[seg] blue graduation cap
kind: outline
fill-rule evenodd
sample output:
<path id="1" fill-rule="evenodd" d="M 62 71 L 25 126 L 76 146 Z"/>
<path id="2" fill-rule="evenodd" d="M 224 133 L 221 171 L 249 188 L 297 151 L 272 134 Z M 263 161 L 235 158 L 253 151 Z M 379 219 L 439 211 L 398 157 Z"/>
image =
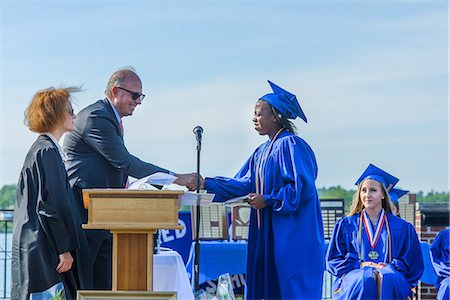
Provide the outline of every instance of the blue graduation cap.
<path id="1" fill-rule="evenodd" d="M 284 116 L 289 119 L 295 119 L 299 117 L 307 123 L 307 119 L 300 106 L 297 100 L 296 96 L 287 91 L 268 80 L 273 92 L 265 95 L 260 98 L 260 100 L 265 100 L 274 107 Z"/>
<path id="2" fill-rule="evenodd" d="M 395 177 L 381 169 L 372 164 L 369 164 L 369 165 L 360 177 L 356 182 L 355 184 L 358 185 L 364 180 L 367 179 L 372 179 L 377 181 L 383 184 L 387 191 L 390 191 L 395 184 L 399 181 L 399 179 Z"/>
<path id="3" fill-rule="evenodd" d="M 407 194 L 410 191 L 404 190 L 393 188 L 390 192 L 389 190 L 389 195 L 392 202 L 396 203 L 398 206 L 398 199 Z"/>

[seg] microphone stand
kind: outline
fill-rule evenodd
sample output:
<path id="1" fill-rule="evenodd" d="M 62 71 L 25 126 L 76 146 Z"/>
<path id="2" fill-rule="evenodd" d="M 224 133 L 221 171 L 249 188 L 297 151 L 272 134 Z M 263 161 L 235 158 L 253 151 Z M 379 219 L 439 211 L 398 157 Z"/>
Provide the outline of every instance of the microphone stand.
<path id="1" fill-rule="evenodd" d="M 196 209 L 196 236 L 195 245 L 194 268 L 194 290 L 195 292 L 199 290 L 199 276 L 200 246 L 199 242 L 200 230 L 200 198 L 199 194 L 197 198 Z M 197 176 L 196 181 L 197 179 L 196 186 L 197 190 L 196 191 L 198 195 L 200 192 L 200 160 L 201 144 L 201 140 L 199 137 L 197 140 Z"/>

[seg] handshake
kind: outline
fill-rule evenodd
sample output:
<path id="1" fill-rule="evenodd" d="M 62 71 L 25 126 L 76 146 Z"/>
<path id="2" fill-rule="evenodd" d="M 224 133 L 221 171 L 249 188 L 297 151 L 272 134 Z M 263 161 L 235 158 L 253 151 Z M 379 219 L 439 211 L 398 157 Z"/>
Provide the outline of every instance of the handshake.
<path id="1" fill-rule="evenodd" d="M 180 185 L 185 186 L 190 190 L 188 191 L 193 191 L 197 189 L 197 173 L 189 173 L 187 174 L 173 174 L 178 178 L 173 183 Z M 264 195 L 255 193 L 249 193 L 245 198 L 244 202 L 248 203 L 250 207 L 257 209 L 261 209 L 267 206 L 264 197 Z M 205 179 L 201 176 L 199 176 L 200 182 L 200 190 L 204 189 Z"/>
<path id="2" fill-rule="evenodd" d="M 190 190 L 188 191 L 193 191 L 197 189 L 197 173 L 189 173 L 185 174 L 174 174 L 177 178 L 174 182 L 174 183 L 180 185 L 185 186 Z M 204 187 L 204 179 L 202 176 L 198 176 L 200 177 L 200 185 L 199 189 L 203 189 Z"/>

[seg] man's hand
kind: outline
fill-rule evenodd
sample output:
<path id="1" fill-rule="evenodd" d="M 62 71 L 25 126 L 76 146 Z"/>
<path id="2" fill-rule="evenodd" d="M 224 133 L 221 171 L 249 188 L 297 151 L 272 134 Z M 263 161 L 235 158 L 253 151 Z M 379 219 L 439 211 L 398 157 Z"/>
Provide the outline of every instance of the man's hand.
<path id="1" fill-rule="evenodd" d="M 197 176 L 196 178 L 196 173 L 189 173 L 185 174 L 173 174 L 178 178 L 173 182 L 176 184 L 180 185 L 185 186 L 191 191 L 197 190 L 196 189 L 196 182 Z"/>

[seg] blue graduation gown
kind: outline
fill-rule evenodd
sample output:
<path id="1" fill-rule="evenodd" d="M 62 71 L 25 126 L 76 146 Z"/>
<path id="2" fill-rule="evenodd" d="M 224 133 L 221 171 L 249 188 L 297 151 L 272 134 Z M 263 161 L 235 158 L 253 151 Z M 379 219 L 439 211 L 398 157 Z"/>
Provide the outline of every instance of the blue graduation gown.
<path id="1" fill-rule="evenodd" d="M 258 226 L 258 214 L 256 209 L 251 210 L 248 244 L 248 251 L 246 281 L 247 285 L 247 299 L 321 299 L 324 264 L 324 252 L 323 227 L 319 200 L 315 184 L 317 173 L 317 165 L 313 151 L 305 141 L 294 134 L 283 130 L 273 144 L 266 161 L 264 172 L 264 196 L 266 203 L 266 207 L 260 210 L 260 225 Z M 205 179 L 205 189 L 216 194 L 214 201 L 221 202 L 231 198 L 245 195 L 256 191 L 256 166 L 261 156 L 265 157 L 268 147 L 270 140 L 259 146 L 234 178 L 217 177 Z"/>
<path id="2" fill-rule="evenodd" d="M 437 300 L 445 299 L 449 299 L 450 295 L 449 287 L 450 281 L 450 226 L 440 232 L 434 240 L 430 249 L 431 258 L 434 270 L 438 276 L 436 287 L 438 291 Z"/>
<path id="3" fill-rule="evenodd" d="M 385 214 L 387 220 L 381 228 L 379 237 L 373 249 L 370 244 L 368 235 L 363 225 L 360 231 L 361 213 L 343 218 L 337 222 L 326 254 L 327 266 L 327 271 L 336 277 L 333 287 L 333 299 L 377 299 L 376 271 L 383 275 L 380 299 L 405 299 L 412 296 L 411 291 L 421 276 L 424 268 L 419 240 L 413 226 L 405 221 L 389 213 Z M 386 267 L 379 269 L 368 267 L 360 268 L 360 263 L 364 261 L 382 262 L 389 263 Z M 391 257 L 389 253 L 389 242 L 387 226 L 389 226 L 391 241 Z M 374 250 L 380 255 L 376 258 L 368 253 Z M 358 239 L 358 231 L 361 232 L 360 243 Z M 366 219 L 371 225 L 370 220 Z"/>

